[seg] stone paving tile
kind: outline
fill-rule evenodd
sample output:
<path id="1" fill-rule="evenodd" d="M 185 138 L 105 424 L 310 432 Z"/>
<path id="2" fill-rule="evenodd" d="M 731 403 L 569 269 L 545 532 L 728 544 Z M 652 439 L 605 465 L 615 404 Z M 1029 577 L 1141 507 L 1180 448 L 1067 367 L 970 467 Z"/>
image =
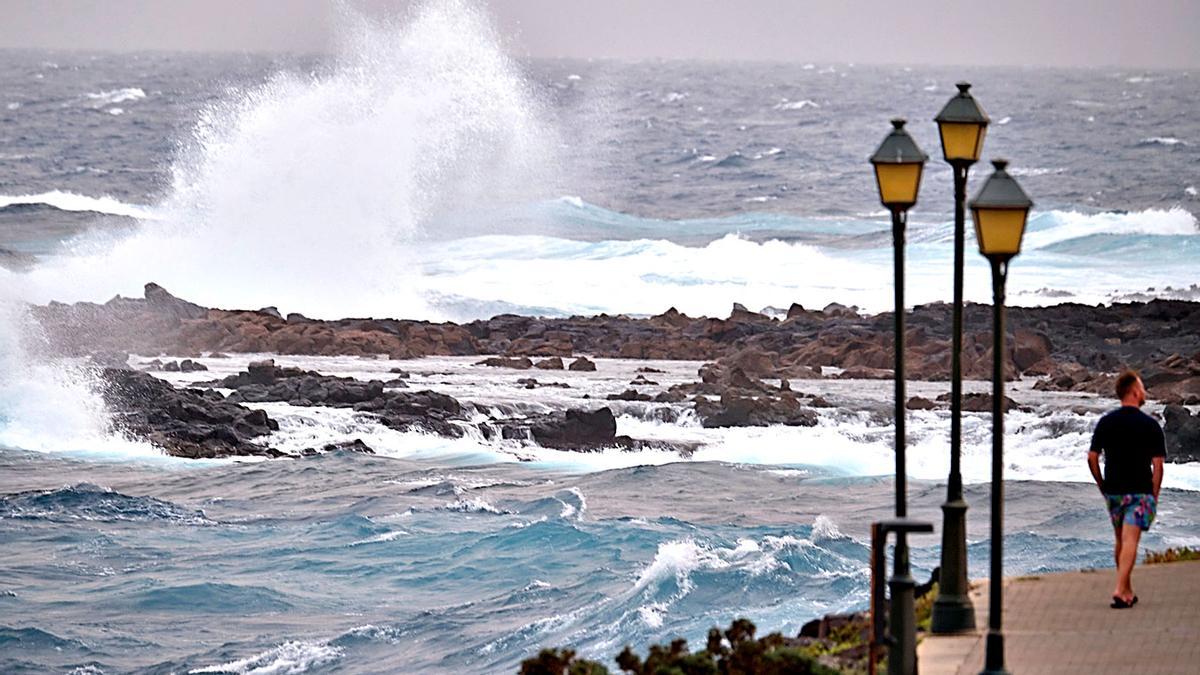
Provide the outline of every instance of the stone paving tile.
<path id="1" fill-rule="evenodd" d="M 1129 610 L 1112 610 L 1107 603 L 1116 577 L 1113 569 L 1012 578 L 1005 580 L 1003 628 L 1007 669 L 1015 675 L 1040 673 L 1145 674 L 1200 673 L 1200 561 L 1136 567 L 1133 579 L 1140 603 Z M 920 672 L 926 675 L 976 675 L 983 667 L 985 644 L 981 632 L 973 636 L 926 636 L 918 649 Z M 987 626 L 987 582 L 972 591 L 979 627 Z"/>

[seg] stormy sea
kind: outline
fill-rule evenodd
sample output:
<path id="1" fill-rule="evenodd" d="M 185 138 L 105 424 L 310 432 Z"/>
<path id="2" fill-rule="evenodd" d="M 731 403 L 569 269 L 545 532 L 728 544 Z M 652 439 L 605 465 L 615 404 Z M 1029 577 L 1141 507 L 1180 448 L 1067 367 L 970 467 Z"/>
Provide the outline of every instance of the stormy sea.
<path id="1" fill-rule="evenodd" d="M 868 524 L 890 516 L 894 498 L 892 390 L 887 361 L 800 363 L 747 384 L 804 407 L 763 423 L 713 425 L 691 388 L 727 345 L 788 326 L 865 325 L 892 307 L 891 233 L 866 160 L 898 115 L 932 158 L 908 230 L 908 303 L 937 309 L 950 299 L 952 193 L 932 118 L 965 78 L 991 118 L 984 154 L 1004 157 L 1036 204 L 1008 285 L 1017 327 L 1050 336 L 1009 385 L 1005 568 L 1010 575 L 1111 566 L 1111 532 L 1084 460 L 1093 423 L 1113 402 L 1102 385 L 1073 387 L 1045 363 L 1087 350 L 1097 373 L 1133 356 L 1158 364 L 1180 414 L 1199 413 L 1200 338 L 1188 328 L 1200 315 L 1200 195 L 1200 74 L 1181 71 L 877 66 L 847 63 L 624 62 L 520 59 L 473 4 L 434 2 L 392 23 L 342 16 L 337 51 L 324 56 L 0 51 L 0 671 L 7 673 L 510 673 L 542 647 L 567 646 L 610 665 L 616 652 L 682 636 L 700 646 L 708 629 L 744 615 L 766 630 L 794 634 L 811 618 L 867 607 Z M 933 368 L 908 386 L 923 401 L 907 417 L 911 514 L 940 524 L 949 460 L 948 383 Z M 122 366 L 196 395 L 170 412 L 236 403 L 248 425 L 173 453 L 154 416 L 120 409 L 108 388 Z M 987 412 L 965 412 L 963 424 L 970 576 L 986 577 L 992 420 Z M 1143 540 L 1147 549 L 1200 544 L 1200 461 L 1168 464 L 1158 522 Z M 616 424 L 612 444 L 543 439 L 538 420 L 605 406 Z M 368 317 L 430 323 L 402 327 L 406 347 L 373 352 Z M 990 276 L 969 238 L 966 298 L 990 303 Z M 332 325 L 329 345 L 298 328 L 293 350 L 250 330 Z M 916 577 L 938 566 L 939 536 L 913 538 Z M 567 340 L 561 364 L 482 363 L 488 355 L 552 357 Z M 200 323 L 242 331 L 218 338 L 198 328 L 166 346 L 157 337 Z M 313 388 L 282 395 L 265 385 L 307 376 Z M 419 389 L 424 412 L 387 417 Z M 968 394 L 991 390 L 981 371 L 969 371 Z M 272 451 L 203 453 L 224 443 Z M 683 331 L 659 353 L 654 344 L 670 331 Z"/>

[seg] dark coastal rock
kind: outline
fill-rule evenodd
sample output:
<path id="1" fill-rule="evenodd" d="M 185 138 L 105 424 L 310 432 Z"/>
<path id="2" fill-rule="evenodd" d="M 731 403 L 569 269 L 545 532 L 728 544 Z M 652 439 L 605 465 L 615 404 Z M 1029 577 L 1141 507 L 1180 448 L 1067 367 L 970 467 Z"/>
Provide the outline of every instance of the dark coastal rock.
<path id="1" fill-rule="evenodd" d="M 537 361 L 534 365 L 535 368 L 546 370 L 564 370 L 564 363 L 562 358 L 556 356 Z"/>
<path id="2" fill-rule="evenodd" d="M 607 400 L 622 401 L 649 401 L 653 400 L 653 397 L 647 394 L 641 393 L 634 389 L 627 389 L 622 392 L 605 396 Z"/>
<path id="3" fill-rule="evenodd" d="M 321 448 L 321 452 L 351 452 L 365 454 L 375 454 L 374 450 L 362 440 L 358 438 L 348 441 L 327 444 Z M 305 454 L 317 454 L 314 452 Z"/>
<path id="4" fill-rule="evenodd" d="M 993 406 L 993 398 L 991 393 L 964 393 L 962 397 L 962 412 L 992 412 Z M 1033 408 L 1018 403 L 1006 395 L 1004 401 L 1004 412 L 1016 410 L 1029 413 Z M 950 400 L 950 394 L 946 393 L 937 397 L 937 401 L 948 404 Z"/>
<path id="5" fill-rule="evenodd" d="M 932 410 L 938 407 L 936 403 L 926 398 L 918 396 L 913 396 L 906 403 L 906 409 L 911 410 Z"/>
<path id="6" fill-rule="evenodd" d="M 526 370 L 533 367 L 533 362 L 528 358 L 518 358 L 490 357 L 474 364 L 473 365 L 522 370 Z"/>
<path id="7" fill-rule="evenodd" d="M 704 428 L 783 425 L 790 426 L 816 426 L 818 418 L 816 412 L 802 406 L 800 402 L 794 395 L 786 393 L 777 397 L 761 396 L 745 396 L 731 392 L 724 394 L 717 402 L 702 398 L 694 406 Z"/>
<path id="8" fill-rule="evenodd" d="M 588 357 L 581 356 L 572 361 L 569 366 L 569 370 L 574 371 L 589 372 L 596 371 L 596 364 L 587 358 Z"/>
<path id="9" fill-rule="evenodd" d="M 279 451 L 261 445 L 253 440 L 278 429 L 278 424 L 261 410 L 253 410 L 223 399 L 218 393 L 193 389 L 177 389 L 169 383 L 139 371 L 119 369 L 103 369 L 100 374 L 102 396 L 117 428 L 135 437 L 149 441 L 172 455 L 190 458 L 208 458 L 230 456 L 282 456 Z"/>
<path id="10" fill-rule="evenodd" d="M 179 362 L 178 367 L 180 372 L 195 372 L 206 371 L 209 369 L 203 364 L 190 359 L 184 359 Z"/>
<path id="11" fill-rule="evenodd" d="M 534 378 L 522 378 L 517 380 L 517 384 L 522 386 L 528 389 L 532 389 L 544 387 L 563 388 L 570 388 L 569 384 L 558 382 L 541 382 Z"/>
<path id="12" fill-rule="evenodd" d="M 96 351 L 191 355 L 209 352 L 270 352 L 286 354 L 386 356 L 406 359 L 429 355 L 498 355 L 509 358 L 535 357 L 562 358 L 578 352 L 600 357 L 726 361 L 758 379 L 819 377 L 821 367 L 842 368 L 845 377 L 888 378 L 893 364 L 892 314 L 862 315 L 854 308 L 832 303 L 819 312 L 792 306 L 785 322 L 739 308 L 727 319 L 686 316 L 674 309 L 645 319 L 605 315 L 554 319 L 505 315 L 461 325 L 385 319 L 308 320 L 291 314 L 286 321 L 266 312 L 208 309 L 175 297 L 157 285 L 148 284 L 144 298 L 117 297 L 105 303 L 52 303 L 31 309 L 51 352 L 78 357 Z M 1195 335 L 1200 334 L 1200 303 L 1181 300 L 1155 300 L 1095 306 L 1068 303 L 1050 307 L 1009 307 L 1009 335 L 1004 361 L 1006 378 L 1041 376 L 1040 388 L 1107 393 L 1108 378 L 1124 367 L 1135 367 L 1144 373 L 1151 399 L 1173 402 L 1200 401 L 1200 360 L 1196 355 Z M 907 376 L 916 380 L 943 380 L 949 378 L 949 304 L 935 303 L 914 308 L 907 316 Z M 963 374 L 968 379 L 991 379 L 991 307 L 969 303 L 964 307 Z M 592 361 L 577 361 L 576 371 Z"/>
<path id="13" fill-rule="evenodd" d="M 1180 405 L 1169 405 L 1164 408 L 1164 431 L 1167 447 L 1167 461 L 1181 463 L 1200 461 L 1200 414 L 1194 415 L 1186 408 Z"/>
<path id="14" fill-rule="evenodd" d="M 89 361 L 93 366 L 100 368 L 105 368 L 128 369 L 129 353 L 122 351 L 100 351 L 91 353 L 87 356 Z"/>
<path id="15" fill-rule="evenodd" d="M 546 447 L 565 449 L 586 449 L 610 446 L 616 444 L 616 420 L 611 410 L 607 407 L 592 411 L 573 409 L 549 414 L 533 421 L 529 426 L 530 435 L 539 444 Z"/>

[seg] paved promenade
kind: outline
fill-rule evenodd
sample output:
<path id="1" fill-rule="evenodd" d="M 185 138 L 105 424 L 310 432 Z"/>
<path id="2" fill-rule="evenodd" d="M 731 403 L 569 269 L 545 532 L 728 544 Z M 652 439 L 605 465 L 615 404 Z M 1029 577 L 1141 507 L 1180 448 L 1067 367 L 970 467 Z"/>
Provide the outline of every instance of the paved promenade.
<path id="1" fill-rule="evenodd" d="M 1139 674 L 1200 673 L 1200 561 L 1137 566 L 1132 580 L 1140 602 L 1132 609 L 1114 610 L 1107 603 L 1116 576 L 1113 569 L 1013 578 L 1005 580 L 1003 628 L 1006 640 L 1006 667 L 1015 675 L 1040 673 Z M 983 667 L 987 618 L 987 585 L 984 581 L 972 593 L 980 632 L 961 636 L 925 636 L 918 648 L 919 670 L 922 675 L 976 675 Z"/>

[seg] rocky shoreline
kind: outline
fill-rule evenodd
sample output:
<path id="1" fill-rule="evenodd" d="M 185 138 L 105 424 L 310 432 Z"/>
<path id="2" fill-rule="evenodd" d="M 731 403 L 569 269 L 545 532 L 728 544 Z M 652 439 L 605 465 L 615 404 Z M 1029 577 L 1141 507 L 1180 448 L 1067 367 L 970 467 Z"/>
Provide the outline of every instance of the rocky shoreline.
<path id="1" fill-rule="evenodd" d="M 156 284 L 147 284 L 144 298 L 115 298 L 105 303 L 52 303 L 31 308 L 49 354 L 87 356 L 106 366 L 123 366 L 128 353 L 185 357 L 184 362 L 161 365 L 165 370 L 203 368 L 185 358 L 227 352 L 268 352 L 293 355 L 386 355 L 394 360 L 438 355 L 487 356 L 479 365 L 524 370 L 595 370 L 591 357 L 705 361 L 696 382 L 674 386 L 651 397 L 637 389 L 655 374 L 639 374 L 627 391 L 607 397 L 613 400 L 690 403 L 704 426 L 814 425 L 823 400 L 794 391 L 791 382 L 820 378 L 881 379 L 891 378 L 892 315 L 865 316 L 839 304 L 811 311 L 794 304 L 782 320 L 736 307 L 728 318 L 689 317 L 672 309 L 656 317 L 600 316 L 550 319 L 509 315 L 462 324 L 386 319 L 316 320 L 267 308 L 255 311 L 211 309 L 177 298 Z M 361 382 L 262 362 L 231 378 L 205 383 L 208 389 L 184 389 L 175 396 L 153 383 L 105 368 L 106 400 L 123 429 L 187 457 L 272 453 L 254 442 L 269 430 L 270 419 L 249 418 L 242 403 L 279 402 L 352 408 L 392 428 L 457 436 L 466 417 L 479 412 L 442 393 L 409 391 L 402 375 L 389 381 Z M 1165 416 L 1174 459 L 1200 456 L 1196 441 L 1200 418 L 1179 405 L 1200 405 L 1200 302 L 1157 300 L 1100 307 L 1073 304 L 1009 310 L 1008 378 L 1038 378 L 1034 389 L 1108 394 L 1118 369 L 1129 365 L 1140 369 L 1152 398 L 1171 405 Z M 560 411 L 541 418 L 492 419 L 481 428 L 499 438 L 527 439 L 550 448 L 645 447 L 645 442 L 617 437 L 611 409 Z M 948 380 L 950 307 L 941 303 L 916 307 L 907 315 L 908 369 L 911 380 Z M 990 378 L 990 306 L 968 305 L 965 312 L 963 372 L 970 379 Z M 934 401 L 912 399 L 909 408 L 937 407 Z M 987 396 L 967 402 L 988 410 Z M 234 390 L 227 399 L 212 388 Z M 528 377 L 527 387 L 548 386 Z"/>

